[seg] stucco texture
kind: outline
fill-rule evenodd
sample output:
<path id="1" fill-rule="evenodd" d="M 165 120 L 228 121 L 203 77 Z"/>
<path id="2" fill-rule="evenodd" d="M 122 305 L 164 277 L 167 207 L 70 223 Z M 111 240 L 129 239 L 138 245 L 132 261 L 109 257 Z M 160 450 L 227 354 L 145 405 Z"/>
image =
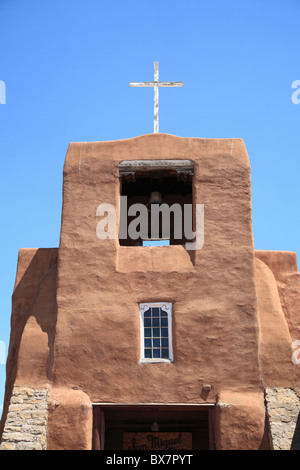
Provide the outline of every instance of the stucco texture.
<path id="1" fill-rule="evenodd" d="M 50 386 L 48 429 L 48 449 L 91 448 L 92 403 L 157 403 L 216 404 L 216 448 L 263 448 L 266 434 L 264 400 L 264 387 L 289 386 L 297 389 L 299 369 L 291 360 L 293 339 L 300 338 L 297 317 L 299 310 L 299 275 L 295 255 L 263 251 L 255 252 L 252 231 L 251 181 L 249 159 L 242 139 L 211 139 L 183 138 L 162 134 L 152 134 L 120 141 L 83 143 L 70 143 L 64 166 L 62 222 L 59 249 L 20 251 L 16 283 L 13 298 L 11 343 L 8 356 L 6 398 L 7 407 L 14 384 L 37 387 Z M 96 228 L 100 218 L 96 215 L 97 207 L 103 203 L 112 204 L 116 210 L 118 231 L 120 183 L 117 166 L 122 160 L 187 159 L 194 161 L 193 204 L 204 204 L 204 244 L 201 250 L 187 252 L 183 246 L 149 247 L 127 247 L 119 245 L 118 238 L 101 240 L 96 236 Z M 139 302 L 173 302 L 173 341 L 174 361 L 170 363 L 140 364 L 140 345 Z M 202 384 L 211 384 L 210 392 L 202 394 Z"/>
<path id="2" fill-rule="evenodd" d="M 78 386 L 88 394 L 93 402 L 199 402 L 202 383 L 212 383 L 214 397 L 222 387 L 235 387 L 238 379 L 240 387 L 246 390 L 259 387 L 260 379 L 257 346 L 257 331 L 254 253 L 251 224 L 250 166 L 243 140 L 220 140 L 190 139 L 158 134 L 115 142 L 71 144 L 67 154 L 64 170 L 64 197 L 61 236 L 58 259 L 57 303 L 58 307 L 53 369 L 53 384 Z M 195 168 L 193 201 L 205 205 L 205 240 L 203 248 L 190 254 L 189 261 L 183 246 L 153 247 L 121 247 L 117 240 L 99 240 L 96 236 L 96 210 L 99 204 L 108 203 L 114 205 L 118 214 L 119 194 L 118 164 L 123 160 L 158 159 L 193 159 Z M 139 326 L 138 303 L 152 301 L 168 301 L 173 303 L 173 334 L 174 362 L 170 364 L 139 364 Z"/>

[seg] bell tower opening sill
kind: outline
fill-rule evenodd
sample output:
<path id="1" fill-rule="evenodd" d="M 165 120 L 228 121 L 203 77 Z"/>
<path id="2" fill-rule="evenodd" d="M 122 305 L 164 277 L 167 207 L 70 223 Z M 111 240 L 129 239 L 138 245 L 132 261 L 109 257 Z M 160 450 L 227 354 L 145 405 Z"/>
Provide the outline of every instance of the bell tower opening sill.
<path id="1" fill-rule="evenodd" d="M 188 251 L 181 245 L 171 245 L 167 246 L 143 246 L 139 247 L 119 246 L 117 252 L 117 271 L 125 273 L 134 272 L 193 272 L 195 269 Z"/>

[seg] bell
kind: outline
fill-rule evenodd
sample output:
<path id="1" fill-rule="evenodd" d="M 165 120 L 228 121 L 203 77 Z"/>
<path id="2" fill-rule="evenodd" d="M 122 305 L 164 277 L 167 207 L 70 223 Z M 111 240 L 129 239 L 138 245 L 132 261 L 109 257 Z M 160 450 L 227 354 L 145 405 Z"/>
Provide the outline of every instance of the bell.
<path id="1" fill-rule="evenodd" d="M 150 197 L 150 199 L 148 204 L 158 204 L 162 203 L 162 199 L 161 194 L 160 192 L 151 192 Z"/>
<path id="2" fill-rule="evenodd" d="M 159 426 L 157 422 L 156 421 L 152 424 L 151 428 L 151 431 L 156 432 L 160 431 L 159 430 Z"/>

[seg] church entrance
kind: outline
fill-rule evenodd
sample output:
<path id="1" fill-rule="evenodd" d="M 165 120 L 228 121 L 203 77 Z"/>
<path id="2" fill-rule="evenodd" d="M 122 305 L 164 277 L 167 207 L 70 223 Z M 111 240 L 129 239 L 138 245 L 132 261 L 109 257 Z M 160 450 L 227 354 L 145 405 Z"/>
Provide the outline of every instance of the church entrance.
<path id="1" fill-rule="evenodd" d="M 97 404 L 93 405 L 93 450 L 168 450 L 176 449 L 189 450 L 205 450 L 214 449 L 213 422 L 213 406 L 199 405 L 158 405 L 154 404 L 144 405 L 130 405 Z"/>

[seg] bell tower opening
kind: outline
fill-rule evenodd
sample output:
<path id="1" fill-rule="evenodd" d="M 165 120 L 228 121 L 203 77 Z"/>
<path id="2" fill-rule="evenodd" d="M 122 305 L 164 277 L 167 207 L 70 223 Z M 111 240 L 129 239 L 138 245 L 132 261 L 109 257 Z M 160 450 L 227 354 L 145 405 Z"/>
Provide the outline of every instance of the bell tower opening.
<path id="1" fill-rule="evenodd" d="M 189 160 L 156 160 L 144 161 L 136 161 L 122 162 L 119 166 L 120 188 L 121 203 L 120 208 L 120 228 L 119 241 L 121 246 L 180 245 L 184 245 L 188 240 L 188 234 L 192 233 L 193 221 L 193 163 Z"/>

